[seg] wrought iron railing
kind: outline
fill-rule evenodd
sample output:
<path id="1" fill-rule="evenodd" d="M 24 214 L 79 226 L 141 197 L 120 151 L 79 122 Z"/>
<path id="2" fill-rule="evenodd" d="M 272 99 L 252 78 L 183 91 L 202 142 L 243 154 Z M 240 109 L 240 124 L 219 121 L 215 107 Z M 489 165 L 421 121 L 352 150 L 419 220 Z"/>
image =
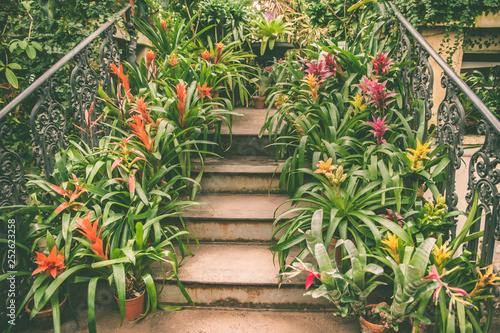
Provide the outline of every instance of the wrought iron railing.
<path id="1" fill-rule="evenodd" d="M 445 182 L 441 184 L 440 190 L 445 197 L 449 210 L 457 210 L 459 199 L 456 189 L 456 173 L 460 168 L 462 164 L 465 117 L 464 108 L 458 95 L 463 94 L 481 114 L 482 118 L 478 125 L 478 134 L 484 135 L 484 143 L 480 149 L 472 155 L 468 167 L 468 189 L 465 197 L 469 211 L 473 203 L 476 190 L 480 199 L 476 217 L 483 216 L 473 227 L 472 233 L 484 228 L 484 235 L 480 249 L 478 240 L 468 243 L 468 249 L 472 251 L 479 251 L 481 261 L 488 264 L 492 262 L 494 253 L 495 241 L 500 239 L 500 122 L 466 84 L 439 55 L 420 34 L 391 3 L 398 20 L 399 40 L 397 54 L 399 61 L 415 60 L 415 68 L 405 68 L 401 73 L 401 77 L 406 88 L 406 93 L 404 97 L 404 104 L 407 110 L 412 110 L 417 123 L 424 121 L 427 129 L 428 123 L 432 116 L 434 72 L 428 59 L 432 58 L 442 69 L 444 74 L 441 80 L 441 85 L 446 91 L 444 99 L 440 104 L 437 111 L 436 144 L 441 145 L 448 145 L 447 153 L 450 159 L 450 163 L 447 169 L 447 177 Z M 425 120 L 419 119 L 419 111 L 412 101 L 418 99 L 424 103 L 425 113 Z M 455 229 L 451 236 L 455 236 Z"/>
<path id="2" fill-rule="evenodd" d="M 110 89 L 112 82 L 108 67 L 113 63 L 119 65 L 121 58 L 120 50 L 113 37 L 117 31 L 115 23 L 119 17 L 125 14 L 125 27 L 130 37 L 126 54 L 129 64 L 135 64 L 136 58 L 136 37 L 131 5 L 127 5 L 120 11 L 63 57 L 52 67 L 0 111 L 0 206 L 7 206 L 25 203 L 27 197 L 27 193 L 24 187 L 25 183 L 25 175 L 23 162 L 18 154 L 6 147 L 3 139 L 10 135 L 12 130 L 5 121 L 7 115 L 17 108 L 23 101 L 33 94 L 37 94 L 37 100 L 31 112 L 30 124 L 31 128 L 33 154 L 37 166 L 43 169 L 46 177 L 50 176 L 53 170 L 53 160 L 54 154 L 67 146 L 68 142 L 66 130 L 66 111 L 60 102 L 53 97 L 57 85 L 54 75 L 74 58 L 76 63 L 71 73 L 70 79 L 71 91 L 71 105 L 75 120 L 84 129 L 85 112 L 93 104 L 92 121 L 98 118 L 101 112 L 101 106 L 98 97 L 98 90 L 99 84 L 106 92 Z M 91 65 L 92 54 L 91 46 L 101 35 L 102 41 L 99 48 L 99 68 L 98 73 Z M 81 137 L 88 143 L 93 144 L 88 137 Z"/>

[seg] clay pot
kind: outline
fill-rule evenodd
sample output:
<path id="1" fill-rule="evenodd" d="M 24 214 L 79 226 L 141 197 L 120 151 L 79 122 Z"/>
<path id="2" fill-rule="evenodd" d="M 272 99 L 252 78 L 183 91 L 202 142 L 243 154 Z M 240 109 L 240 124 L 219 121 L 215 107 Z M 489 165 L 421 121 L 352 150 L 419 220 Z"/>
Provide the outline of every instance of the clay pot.
<path id="1" fill-rule="evenodd" d="M 387 333 L 392 332 L 392 329 L 386 327 L 385 325 L 375 324 L 368 321 L 360 315 L 359 320 L 361 327 L 361 332 L 364 333 Z M 367 305 L 366 307 L 367 309 L 375 307 L 377 305 Z"/>
<path id="2" fill-rule="evenodd" d="M 33 321 L 36 326 L 43 329 L 48 329 L 52 328 L 53 320 L 52 309 L 50 299 L 47 303 L 49 306 L 49 308 L 40 310 L 34 317 Z M 66 306 L 67 301 L 67 297 L 61 294 L 59 298 L 64 297 L 59 303 L 60 313 L 62 314 Z M 25 306 L 25 309 L 28 314 L 31 315 L 32 309 L 34 306 L 34 298 L 32 297 Z"/>
<path id="3" fill-rule="evenodd" d="M 253 96 L 254 104 L 254 108 L 259 109 L 263 109 L 265 106 L 265 101 L 266 97 L 264 96 Z"/>
<path id="4" fill-rule="evenodd" d="M 125 302 L 125 312 L 124 319 L 127 320 L 131 321 L 136 319 L 142 315 L 144 311 L 144 307 L 145 289 L 144 290 L 140 295 L 136 297 L 131 299 L 127 299 Z M 119 299 L 115 293 L 114 296 L 117 302 L 118 306 L 120 306 L 119 301 Z"/>

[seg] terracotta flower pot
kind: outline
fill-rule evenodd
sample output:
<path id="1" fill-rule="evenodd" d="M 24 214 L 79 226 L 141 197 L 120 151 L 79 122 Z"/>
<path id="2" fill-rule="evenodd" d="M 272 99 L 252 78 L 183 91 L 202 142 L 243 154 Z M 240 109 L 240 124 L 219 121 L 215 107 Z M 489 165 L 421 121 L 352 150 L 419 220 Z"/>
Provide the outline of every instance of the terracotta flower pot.
<path id="1" fill-rule="evenodd" d="M 53 322 L 52 309 L 50 299 L 47 303 L 49 307 L 41 310 L 34 316 L 33 321 L 37 327 L 44 329 L 48 329 L 52 327 Z M 34 299 L 33 297 L 26 303 L 25 308 L 26 312 L 30 315 L 34 306 Z M 64 298 L 59 302 L 60 313 L 62 314 L 66 306 L 67 301 L 67 297 L 61 294 L 60 297 L 63 296 Z"/>
<path id="2" fill-rule="evenodd" d="M 144 310 L 144 309 L 145 288 L 144 290 L 140 295 L 136 297 L 131 299 L 127 299 L 125 302 L 125 312 L 124 319 L 127 320 L 131 321 L 136 319 L 143 314 Z M 118 306 L 120 306 L 119 299 L 115 293 L 114 296 L 117 302 Z"/>
<path id="3" fill-rule="evenodd" d="M 361 332 L 364 333 L 387 333 L 392 332 L 392 329 L 386 327 L 385 325 L 375 324 L 368 321 L 362 316 L 361 317 L 360 315 L 359 320 L 361 327 Z M 374 307 L 377 305 L 367 305 L 366 308 L 369 309 Z"/>
<path id="4" fill-rule="evenodd" d="M 261 109 L 265 107 L 265 96 L 253 96 L 254 104 L 254 108 L 259 109 Z"/>

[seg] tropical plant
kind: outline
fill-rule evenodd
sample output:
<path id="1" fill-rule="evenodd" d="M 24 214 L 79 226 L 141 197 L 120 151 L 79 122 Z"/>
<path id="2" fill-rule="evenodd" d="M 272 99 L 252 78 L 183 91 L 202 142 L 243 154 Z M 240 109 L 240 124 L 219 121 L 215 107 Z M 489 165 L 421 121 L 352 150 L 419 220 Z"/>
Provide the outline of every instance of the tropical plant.
<path id="1" fill-rule="evenodd" d="M 264 55 L 266 49 L 268 46 L 270 50 L 274 49 L 275 42 L 286 35 L 291 34 L 290 28 L 292 24 L 284 21 L 282 15 L 275 16 L 272 12 L 267 12 L 256 17 L 252 22 L 254 29 L 251 34 L 258 40 L 261 41 L 260 54 Z"/>

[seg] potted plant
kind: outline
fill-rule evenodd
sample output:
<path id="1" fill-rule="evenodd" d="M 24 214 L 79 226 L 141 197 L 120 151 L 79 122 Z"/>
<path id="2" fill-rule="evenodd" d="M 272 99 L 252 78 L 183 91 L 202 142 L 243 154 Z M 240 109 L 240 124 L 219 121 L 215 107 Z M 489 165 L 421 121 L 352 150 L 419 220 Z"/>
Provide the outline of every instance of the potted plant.
<path id="1" fill-rule="evenodd" d="M 258 15 L 252 22 L 253 30 L 251 33 L 253 37 L 260 42 L 252 43 L 252 49 L 253 53 L 259 55 L 258 58 L 261 62 L 265 62 L 274 58 L 282 58 L 287 50 L 294 48 L 293 45 L 285 42 L 278 42 L 278 40 L 287 34 L 291 34 L 291 24 L 288 22 L 284 22 L 282 15 L 275 16 L 272 12 L 268 12 Z"/>
<path id="2" fill-rule="evenodd" d="M 273 66 L 268 66 L 263 68 L 257 67 L 257 76 L 251 80 L 255 83 L 256 87 L 255 93 L 252 97 L 254 101 L 254 106 L 256 109 L 260 109 L 264 108 L 267 95 L 267 91 L 268 92 L 272 86 L 274 81 L 273 74 Z"/>

